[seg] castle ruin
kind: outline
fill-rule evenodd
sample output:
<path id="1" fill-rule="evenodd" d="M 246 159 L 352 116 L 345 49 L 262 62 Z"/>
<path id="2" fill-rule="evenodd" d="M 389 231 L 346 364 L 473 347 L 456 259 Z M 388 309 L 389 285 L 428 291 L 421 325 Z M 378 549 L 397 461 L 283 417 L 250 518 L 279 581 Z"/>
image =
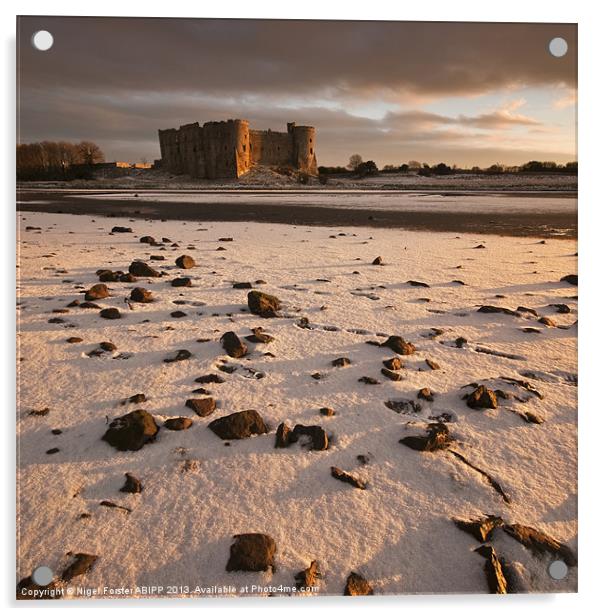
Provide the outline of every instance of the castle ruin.
<path id="1" fill-rule="evenodd" d="M 310 126 L 298 126 L 293 122 L 287 123 L 287 132 L 277 132 L 269 130 L 250 130 L 248 121 L 239 119 L 232 119 L 225 121 L 206 122 L 201 127 L 198 122 L 175 128 L 158 131 L 161 151 L 161 166 L 171 172 L 177 174 L 188 174 L 193 177 L 212 179 L 219 178 L 237 178 L 245 174 L 256 164 L 291 168 L 313 175 L 317 174 L 317 164 L 315 152 L 315 128 Z"/>

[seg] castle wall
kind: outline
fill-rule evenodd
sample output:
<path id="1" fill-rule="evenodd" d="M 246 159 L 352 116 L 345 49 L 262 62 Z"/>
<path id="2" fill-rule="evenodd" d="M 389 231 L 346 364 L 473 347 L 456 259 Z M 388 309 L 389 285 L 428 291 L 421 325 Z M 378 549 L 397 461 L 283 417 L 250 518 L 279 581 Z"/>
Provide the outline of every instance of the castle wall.
<path id="1" fill-rule="evenodd" d="M 237 178 L 246 173 L 255 164 L 293 167 L 311 173 L 318 173 L 315 154 L 315 129 L 311 127 L 297 126 L 293 123 L 287 124 L 287 132 L 249 130 L 248 121 L 239 119 L 216 122 L 208 122 L 201 126 L 197 123 L 184 125 L 177 129 L 158 130 L 161 153 L 161 166 L 174 174 L 188 174 L 192 176 L 212 179 L 217 178 Z"/>
<path id="2" fill-rule="evenodd" d="M 277 165 L 281 166 L 293 164 L 293 144 L 292 135 L 283 132 L 263 131 L 251 130 L 251 142 L 252 162 L 267 165 Z"/>

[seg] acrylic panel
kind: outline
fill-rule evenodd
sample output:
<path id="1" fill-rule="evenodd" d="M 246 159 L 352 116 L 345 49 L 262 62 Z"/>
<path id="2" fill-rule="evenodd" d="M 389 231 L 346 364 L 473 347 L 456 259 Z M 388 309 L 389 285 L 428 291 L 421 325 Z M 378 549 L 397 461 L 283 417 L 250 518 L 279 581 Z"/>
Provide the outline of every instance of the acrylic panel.
<path id="1" fill-rule="evenodd" d="M 56 17 L 28 16 L 17 19 L 17 523 L 16 592 L 18 599 L 367 595 L 433 593 L 552 593 L 577 591 L 577 24 Z"/>

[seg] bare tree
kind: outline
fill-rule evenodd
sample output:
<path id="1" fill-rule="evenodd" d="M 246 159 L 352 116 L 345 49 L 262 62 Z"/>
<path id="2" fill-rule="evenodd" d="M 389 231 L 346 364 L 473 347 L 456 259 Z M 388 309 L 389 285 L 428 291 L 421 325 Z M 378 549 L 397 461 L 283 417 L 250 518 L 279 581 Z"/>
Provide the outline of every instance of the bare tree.
<path id="1" fill-rule="evenodd" d="M 16 153 L 17 171 L 17 177 L 21 180 L 62 179 L 72 179 L 76 171 L 74 166 L 78 164 L 90 164 L 103 161 L 104 156 L 98 145 L 91 142 L 84 142 L 77 144 L 62 141 L 58 142 L 45 141 L 40 143 L 18 144 Z"/>
<path id="2" fill-rule="evenodd" d="M 77 149 L 79 157 L 79 162 L 83 164 L 90 165 L 105 161 L 104 154 L 97 144 L 89 141 L 82 141 L 77 145 Z"/>
<path id="3" fill-rule="evenodd" d="M 348 163 L 347 168 L 353 171 L 355 171 L 363 161 L 362 157 L 358 154 L 353 154 L 350 158 Z"/>

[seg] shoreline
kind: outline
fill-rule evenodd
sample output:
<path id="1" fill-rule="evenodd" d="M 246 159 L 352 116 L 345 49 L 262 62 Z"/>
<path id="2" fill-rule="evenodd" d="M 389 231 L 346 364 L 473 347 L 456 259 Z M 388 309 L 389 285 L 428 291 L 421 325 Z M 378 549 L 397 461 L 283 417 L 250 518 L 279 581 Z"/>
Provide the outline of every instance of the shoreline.
<path id="1" fill-rule="evenodd" d="M 183 203 L 179 201 L 148 200 L 132 203 L 131 199 L 113 199 L 75 200 L 76 194 L 50 191 L 18 191 L 17 212 L 30 211 L 84 215 L 118 216 L 139 219 L 180 220 L 193 220 L 209 222 L 252 222 L 331 227 L 343 226 L 359 227 L 392 228 L 441 232 L 472 233 L 503 236 L 572 239 L 577 237 L 577 212 L 562 213 L 554 212 L 470 212 L 412 211 L 391 211 L 355 208 L 351 209 L 289 204 L 285 205 L 263 204 L 259 205 L 239 200 L 235 203 Z"/>

